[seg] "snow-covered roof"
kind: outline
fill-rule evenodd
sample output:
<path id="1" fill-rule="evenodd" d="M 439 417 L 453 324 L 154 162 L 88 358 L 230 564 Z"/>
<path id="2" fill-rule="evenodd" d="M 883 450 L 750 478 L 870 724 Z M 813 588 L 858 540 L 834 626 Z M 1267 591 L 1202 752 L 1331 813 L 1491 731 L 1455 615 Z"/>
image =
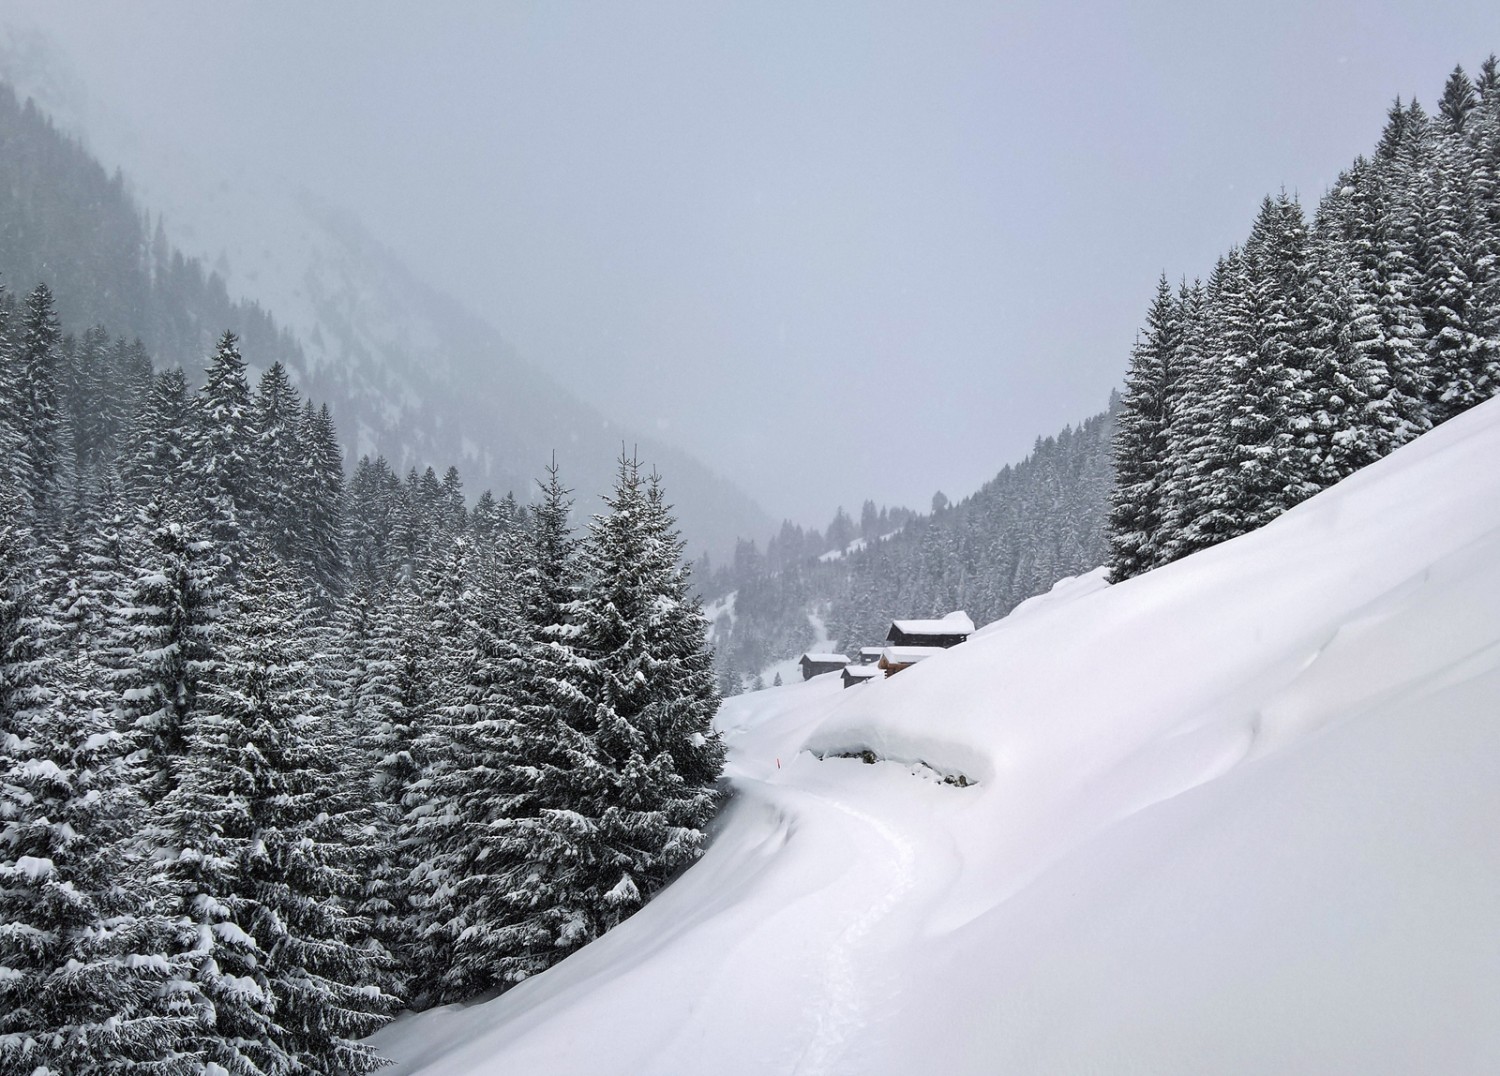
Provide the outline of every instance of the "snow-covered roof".
<path id="1" fill-rule="evenodd" d="M 940 653 L 945 652 L 945 648 L 939 647 L 913 646 L 888 646 L 883 649 L 882 654 L 883 659 L 889 664 L 911 664 Z"/>
<path id="2" fill-rule="evenodd" d="M 884 650 L 885 646 L 865 646 L 860 648 L 861 655 L 880 655 Z"/>
<path id="3" fill-rule="evenodd" d="M 962 610 L 951 613 L 940 619 L 913 619 L 893 621 L 893 628 L 906 635 L 938 635 L 971 634 L 975 629 L 972 619 Z"/>
<path id="4" fill-rule="evenodd" d="M 800 660 L 817 664 L 848 664 L 850 659 L 846 655 L 831 653 L 805 653 Z"/>
<path id="5" fill-rule="evenodd" d="M 884 671 L 873 665 L 851 665 L 844 670 L 844 675 L 853 678 L 872 678 L 882 676 Z"/>

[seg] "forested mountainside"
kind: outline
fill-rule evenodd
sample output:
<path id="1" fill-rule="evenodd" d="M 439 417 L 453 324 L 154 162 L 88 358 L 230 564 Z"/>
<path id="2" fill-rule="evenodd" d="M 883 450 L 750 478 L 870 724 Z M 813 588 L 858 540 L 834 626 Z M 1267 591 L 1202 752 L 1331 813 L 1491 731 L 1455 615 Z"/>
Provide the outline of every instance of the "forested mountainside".
<path id="1" fill-rule="evenodd" d="M 939 502 L 931 514 L 880 513 L 867 502 L 858 531 L 841 511 L 821 543 L 828 552 L 807 551 L 805 538 L 787 527 L 761 551 L 753 542 L 740 543 L 733 563 L 714 573 L 705 592 L 722 599 L 713 634 L 721 668 L 721 689 L 730 693 L 753 685 L 758 671 L 813 644 L 815 636 L 809 613 L 823 618 L 829 637 L 845 651 L 882 641 L 892 618 L 937 616 L 963 608 L 980 623 L 1001 617 L 1025 599 L 1050 588 L 1057 580 L 1097 567 L 1106 556 L 1105 527 L 1113 478 L 1112 446 L 1118 398 L 1107 411 L 1037 442 L 1026 460 L 1005 467 L 978 491 L 955 504 Z"/>
<path id="2" fill-rule="evenodd" d="M 1130 364 L 1117 452 L 1119 477 L 1109 518 L 1110 561 L 1115 579 L 1130 577 L 1249 531 L 1500 390 L 1500 67 L 1492 54 L 1473 80 L 1459 67 L 1448 78 L 1436 113 L 1396 100 L 1373 156 L 1358 159 L 1332 183 L 1309 223 L 1295 197 L 1267 197 L 1246 241 L 1220 259 L 1207 280 L 1176 287 L 1162 279 Z"/>
<path id="3" fill-rule="evenodd" d="M 605 462 L 630 445 L 672 474 L 690 547 L 723 557 L 744 534 L 765 532 L 772 521 L 744 493 L 683 452 L 661 445 L 596 412 L 516 355 L 496 330 L 417 279 L 348 217 L 304 194 L 287 194 L 260 229 L 252 222 L 237 227 L 253 248 L 208 251 L 213 267 L 180 251 L 173 241 L 173 206 L 141 208 L 126 174 L 108 173 L 83 144 L 60 131 L 43 110 L 0 83 L 0 277 L 17 293 L 48 283 L 65 330 L 79 335 L 95 324 L 142 343 L 159 364 L 197 371 L 221 331 L 235 331 L 254 370 L 280 361 L 299 388 L 327 402 L 345 433 L 349 464 L 360 454 L 384 455 L 398 472 L 459 463 L 473 482 L 531 499 L 534 474 L 554 456 L 586 499 L 609 488 L 613 477 Z M 246 211 L 229 201 L 204 210 L 222 220 L 239 220 Z M 236 272 L 236 259 L 267 258 L 265 266 Z M 227 190 L 244 177 L 225 176 Z"/>
<path id="4" fill-rule="evenodd" d="M 530 509 L 485 493 L 467 507 L 458 470 L 401 476 L 364 456 L 347 486 L 330 409 L 303 398 L 277 362 L 253 384 L 233 333 L 221 335 L 197 392 L 176 367 L 156 373 L 142 347 L 100 329 L 64 336 L 49 288 L 39 284 L 20 301 L 0 288 L 0 1072 L 366 1073 L 379 1061 L 360 1040 L 398 1006 L 421 1007 L 505 988 L 555 963 L 628 917 L 701 849 L 717 800 L 723 749 L 710 723 L 719 701 L 702 618 L 660 479 L 621 455 L 609 500 L 576 535 L 567 492 L 555 470 Z"/>
<path id="5" fill-rule="evenodd" d="M 1173 285 L 1163 277 L 1132 356 L 1124 395 L 1107 414 L 1039 444 L 1031 457 L 955 507 L 911 521 L 888 539 L 856 546 L 845 556 L 775 566 L 752 546 L 741 545 L 735 564 L 714 575 L 714 593 L 735 595 L 714 629 L 728 692 L 814 640 L 809 612 L 823 615 L 830 638 L 846 650 L 878 639 L 889 619 L 967 609 L 982 624 L 1059 579 L 1108 561 L 1118 581 L 1246 532 L 1500 390 L 1500 69 L 1492 56 L 1474 78 L 1455 68 L 1433 116 L 1417 102 L 1395 102 L 1376 150 L 1338 176 L 1308 222 L 1295 196 L 1267 196 L 1245 242 L 1220 259 L 1207 280 Z"/>

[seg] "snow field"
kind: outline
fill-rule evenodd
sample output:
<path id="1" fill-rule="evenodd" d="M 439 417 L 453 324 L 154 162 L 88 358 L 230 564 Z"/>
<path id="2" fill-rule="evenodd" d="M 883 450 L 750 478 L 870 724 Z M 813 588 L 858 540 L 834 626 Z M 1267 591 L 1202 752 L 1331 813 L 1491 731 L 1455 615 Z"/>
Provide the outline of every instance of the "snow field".
<path id="1" fill-rule="evenodd" d="M 1258 532 L 1112 588 L 1093 575 L 1066 582 L 959 646 L 893 678 L 844 691 L 834 676 L 730 699 L 720 713 L 735 794 L 705 858 L 624 926 L 558 967 L 492 1002 L 406 1018 L 376 1038 L 411 1073 L 539 1073 L 1500 1072 L 1500 478 L 1500 400 L 1457 418 Z M 922 779 L 919 763 L 980 782 L 964 789 Z M 869 750 L 898 764 L 816 756 Z"/>

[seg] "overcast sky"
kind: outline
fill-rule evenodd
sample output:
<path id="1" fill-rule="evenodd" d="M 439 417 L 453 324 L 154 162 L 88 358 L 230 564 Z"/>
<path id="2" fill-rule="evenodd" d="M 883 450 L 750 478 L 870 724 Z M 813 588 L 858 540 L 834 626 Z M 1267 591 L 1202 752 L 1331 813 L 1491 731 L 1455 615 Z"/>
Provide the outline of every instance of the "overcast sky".
<path id="1" fill-rule="evenodd" d="M 613 415 L 683 446 L 745 486 L 771 512 L 821 526 L 840 502 L 855 511 L 864 497 L 925 508 L 935 488 L 960 497 L 1028 450 L 1034 439 L 1104 408 L 1159 274 L 1197 276 L 1245 233 L 1261 196 L 1284 186 L 1313 203 L 1342 166 L 1372 147 L 1392 97 L 1416 95 L 1431 105 L 1456 61 L 1471 69 L 1500 43 L 1500 3 L 1015 4 L 631 3 L 68 3 L 8 0 L 60 41 L 95 93 L 138 124 L 211 153 L 228 138 L 357 216 L 426 277 L 487 318 L 531 360 Z"/>

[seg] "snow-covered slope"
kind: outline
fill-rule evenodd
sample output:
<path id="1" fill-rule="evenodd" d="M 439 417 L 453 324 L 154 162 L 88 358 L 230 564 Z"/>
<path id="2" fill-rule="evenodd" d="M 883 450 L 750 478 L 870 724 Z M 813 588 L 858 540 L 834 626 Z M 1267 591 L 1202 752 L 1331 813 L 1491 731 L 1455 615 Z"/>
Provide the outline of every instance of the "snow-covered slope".
<path id="1" fill-rule="evenodd" d="M 886 681 L 844 691 L 833 676 L 730 700 L 722 713 L 736 793 L 706 858 L 628 923 L 560 966 L 491 1002 L 407 1017 L 377 1037 L 404 1072 L 499 1073 L 1500 1072 L 1500 401 L 1489 402 L 1250 535 L 1113 588 L 1087 576 L 1032 602 L 969 642 Z M 830 757 L 869 749 L 888 762 Z"/>

